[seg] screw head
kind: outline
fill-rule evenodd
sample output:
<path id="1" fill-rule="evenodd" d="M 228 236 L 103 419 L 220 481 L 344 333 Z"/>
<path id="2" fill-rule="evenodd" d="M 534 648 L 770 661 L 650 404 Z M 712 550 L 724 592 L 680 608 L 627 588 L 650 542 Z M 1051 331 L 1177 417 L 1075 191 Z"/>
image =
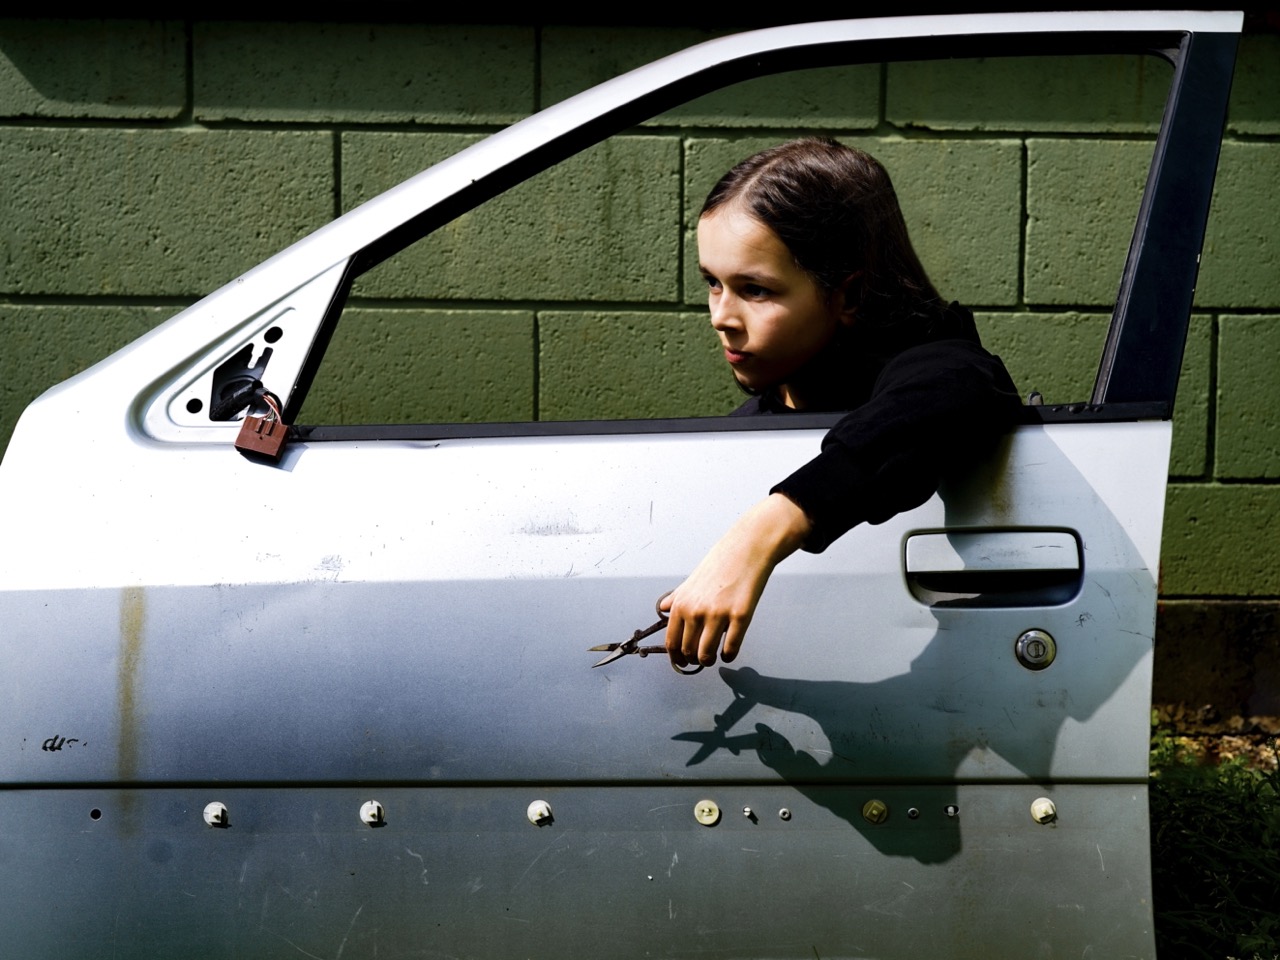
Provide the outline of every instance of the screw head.
<path id="1" fill-rule="evenodd" d="M 944 807 L 944 814 L 949 818 L 956 818 L 959 814 L 959 809 L 957 805 L 949 804 Z"/>
<path id="2" fill-rule="evenodd" d="M 918 808 L 912 807 L 907 810 L 907 814 L 908 818 L 913 820 L 919 818 L 920 812 Z"/>
<path id="3" fill-rule="evenodd" d="M 708 799 L 703 799 L 696 803 L 694 809 L 694 815 L 696 820 L 705 826 L 712 826 L 717 823 L 720 818 L 720 810 L 715 801 Z"/>
<path id="4" fill-rule="evenodd" d="M 870 823 L 878 825 L 884 823 L 889 817 L 889 807 L 882 801 L 877 799 L 873 799 L 866 802 L 862 808 L 862 817 Z"/>
<path id="5" fill-rule="evenodd" d="M 359 812 L 361 821 L 372 827 L 380 826 L 385 823 L 385 819 L 384 810 L 381 804 L 375 800 L 369 800 L 362 805 Z"/>
<path id="6" fill-rule="evenodd" d="M 786 821 L 790 820 L 792 815 L 790 810 L 784 807 L 780 809 L 778 815 L 780 819 Z"/>
<path id="7" fill-rule="evenodd" d="M 229 826 L 229 813 L 227 807 L 221 802 L 214 801 L 207 804 L 203 811 L 203 818 L 207 825 L 211 827 L 225 827 Z"/>

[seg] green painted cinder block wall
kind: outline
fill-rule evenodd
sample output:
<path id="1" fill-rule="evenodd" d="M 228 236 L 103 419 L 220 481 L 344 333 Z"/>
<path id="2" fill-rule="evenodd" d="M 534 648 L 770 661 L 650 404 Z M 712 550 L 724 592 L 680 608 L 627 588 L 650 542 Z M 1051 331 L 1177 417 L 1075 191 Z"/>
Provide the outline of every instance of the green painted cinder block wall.
<path id="1" fill-rule="evenodd" d="M 973 305 L 988 345 L 1003 356 L 1024 390 L 1039 389 L 1050 402 L 1086 397 L 1123 261 L 1169 73 L 1156 61 L 1127 58 L 1049 67 L 1032 61 L 871 65 L 756 81 L 666 114 L 591 150 L 452 225 L 362 278 L 303 416 L 308 422 L 665 416 L 725 411 L 737 401 L 704 318 L 692 231 L 701 197 L 722 170 L 754 150 L 800 132 L 824 132 L 863 146 L 883 160 L 895 179 L 921 256 L 944 294 Z M 618 73 L 710 36 L 693 29 L 9 19 L 0 27 L 0 447 L 28 401 L 342 212 L 500 127 Z M 1280 599 L 1280 200 L 1280 36 L 1244 37 L 1179 395 L 1163 558 L 1163 595 L 1182 600 Z"/>

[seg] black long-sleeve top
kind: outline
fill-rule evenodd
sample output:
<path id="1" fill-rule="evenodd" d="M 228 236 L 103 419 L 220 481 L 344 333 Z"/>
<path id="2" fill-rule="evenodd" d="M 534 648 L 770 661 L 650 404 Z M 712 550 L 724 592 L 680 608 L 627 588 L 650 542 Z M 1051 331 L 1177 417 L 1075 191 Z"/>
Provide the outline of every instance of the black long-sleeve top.
<path id="1" fill-rule="evenodd" d="M 880 523 L 927 500 L 937 489 L 945 472 L 984 454 L 1017 420 L 1020 403 L 1015 385 L 1000 359 L 982 348 L 970 311 L 952 304 L 934 338 L 879 359 L 863 353 L 824 370 L 825 388 L 816 404 L 806 404 L 804 412 L 851 410 L 825 436 L 820 454 L 770 490 L 785 495 L 803 510 L 814 527 L 802 548 L 817 553 L 860 522 Z M 770 392 L 751 398 L 732 415 L 793 413 Z"/>

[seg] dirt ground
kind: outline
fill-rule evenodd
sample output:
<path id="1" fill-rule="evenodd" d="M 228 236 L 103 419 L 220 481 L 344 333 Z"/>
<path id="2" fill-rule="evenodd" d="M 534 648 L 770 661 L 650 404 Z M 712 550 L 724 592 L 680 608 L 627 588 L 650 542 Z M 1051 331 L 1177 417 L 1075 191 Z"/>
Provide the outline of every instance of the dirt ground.
<path id="1" fill-rule="evenodd" d="M 1276 770 L 1280 759 L 1280 716 L 1223 716 L 1212 706 L 1191 707 L 1185 704 L 1154 704 L 1153 709 L 1153 726 L 1171 738 L 1189 755 L 1214 764 L 1242 757 L 1255 769 Z"/>

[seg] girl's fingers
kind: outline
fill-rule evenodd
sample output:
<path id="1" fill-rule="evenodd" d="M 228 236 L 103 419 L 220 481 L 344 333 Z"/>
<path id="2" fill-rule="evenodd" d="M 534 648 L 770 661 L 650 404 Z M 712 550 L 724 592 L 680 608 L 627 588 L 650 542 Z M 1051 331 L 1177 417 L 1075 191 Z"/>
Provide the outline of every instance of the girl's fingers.
<path id="1" fill-rule="evenodd" d="M 737 657 L 752 618 L 749 612 L 746 617 L 712 609 L 689 613 L 689 602 L 668 597 L 662 607 L 669 617 L 665 635 L 665 647 L 671 662 L 681 667 L 697 664 L 710 667 L 715 664 L 718 656 L 728 663 Z"/>
<path id="2" fill-rule="evenodd" d="M 682 640 L 682 651 L 688 663 L 698 662 L 700 644 L 704 628 L 702 618 L 688 618 L 685 622 Z"/>
<path id="3" fill-rule="evenodd" d="M 668 604 L 667 610 L 670 614 L 665 637 L 665 644 L 667 652 L 673 664 L 683 667 L 689 665 L 684 656 L 682 647 L 683 643 L 684 619 Z"/>
<path id="4" fill-rule="evenodd" d="M 670 611 L 667 635 L 667 650 L 673 662 L 680 666 L 686 666 L 696 661 L 697 649 L 697 639 L 700 635 L 700 620 L 681 614 L 674 605 Z"/>
<path id="5" fill-rule="evenodd" d="M 719 629 L 708 624 L 704 629 L 699 640 L 697 655 L 697 661 L 705 667 L 713 665 L 716 661 L 720 641 L 721 633 Z"/>
<path id="6" fill-rule="evenodd" d="M 718 617 L 707 619 L 702 630 L 698 646 L 698 662 L 704 666 L 710 666 L 715 663 L 722 639 L 725 634 L 725 619 Z"/>
<path id="7" fill-rule="evenodd" d="M 750 623 L 750 617 L 732 620 L 725 635 L 721 657 L 725 663 L 731 662 L 737 657 L 747 629 Z"/>
<path id="8" fill-rule="evenodd" d="M 708 666 L 715 664 L 721 640 L 726 635 L 725 619 L 714 616 L 684 617 L 673 607 L 670 612 L 665 644 L 670 660 L 679 666 L 686 666 L 696 663 Z"/>

